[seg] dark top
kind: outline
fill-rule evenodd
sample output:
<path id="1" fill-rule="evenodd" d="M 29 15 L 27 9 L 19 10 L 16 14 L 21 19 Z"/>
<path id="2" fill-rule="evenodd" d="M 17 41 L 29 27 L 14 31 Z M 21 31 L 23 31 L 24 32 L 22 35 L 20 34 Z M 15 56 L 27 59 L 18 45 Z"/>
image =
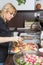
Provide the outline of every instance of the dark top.
<path id="1" fill-rule="evenodd" d="M 40 22 L 40 24 L 43 31 L 43 22 Z"/>
<path id="2" fill-rule="evenodd" d="M 0 42 L 0 62 L 4 62 L 8 54 L 8 50 L 9 44 L 11 42 L 5 42 L 7 43 L 3 43 L 1 44 Z M 1 17 L 0 20 L 0 36 L 2 37 L 11 36 L 11 33 L 7 25 Z"/>

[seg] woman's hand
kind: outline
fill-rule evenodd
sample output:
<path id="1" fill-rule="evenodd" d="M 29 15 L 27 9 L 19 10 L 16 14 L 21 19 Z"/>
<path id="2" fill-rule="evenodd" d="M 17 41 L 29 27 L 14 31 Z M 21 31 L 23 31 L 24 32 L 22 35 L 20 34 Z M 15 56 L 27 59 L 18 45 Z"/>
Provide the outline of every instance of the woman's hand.
<path id="1" fill-rule="evenodd" d="M 21 42 L 23 39 L 21 37 L 15 36 L 17 37 L 11 37 L 11 41 L 16 42 Z"/>
<path id="2" fill-rule="evenodd" d="M 23 38 L 22 37 L 18 37 L 18 42 L 22 42 Z"/>
<path id="3" fill-rule="evenodd" d="M 14 41 L 19 42 L 23 41 L 22 40 L 22 38 L 20 37 L 15 37 Z"/>

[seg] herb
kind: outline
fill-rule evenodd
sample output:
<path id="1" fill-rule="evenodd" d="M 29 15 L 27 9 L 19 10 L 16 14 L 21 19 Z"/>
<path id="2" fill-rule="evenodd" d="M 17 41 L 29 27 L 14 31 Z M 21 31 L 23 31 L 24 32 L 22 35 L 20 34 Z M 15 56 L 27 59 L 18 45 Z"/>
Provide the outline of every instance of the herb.
<path id="1" fill-rule="evenodd" d="M 43 60 L 42 61 L 43 63 Z"/>
<path id="2" fill-rule="evenodd" d="M 26 65 L 26 62 L 23 62 L 22 65 Z"/>
<path id="3" fill-rule="evenodd" d="M 16 62 L 19 63 L 20 63 L 20 59 L 17 59 Z"/>
<path id="4" fill-rule="evenodd" d="M 18 4 L 19 5 L 27 3 L 26 2 L 26 0 L 17 0 Z"/>
<path id="5" fill-rule="evenodd" d="M 36 65 L 40 65 L 39 61 L 38 63 L 37 61 Z"/>

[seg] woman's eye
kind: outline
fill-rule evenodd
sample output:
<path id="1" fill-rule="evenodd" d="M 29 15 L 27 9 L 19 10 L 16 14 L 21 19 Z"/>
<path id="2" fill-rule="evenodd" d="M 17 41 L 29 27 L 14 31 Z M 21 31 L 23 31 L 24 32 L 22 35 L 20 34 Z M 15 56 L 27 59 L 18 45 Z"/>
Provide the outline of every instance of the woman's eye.
<path id="1" fill-rule="evenodd" d="M 9 13 L 12 15 L 14 13 Z"/>

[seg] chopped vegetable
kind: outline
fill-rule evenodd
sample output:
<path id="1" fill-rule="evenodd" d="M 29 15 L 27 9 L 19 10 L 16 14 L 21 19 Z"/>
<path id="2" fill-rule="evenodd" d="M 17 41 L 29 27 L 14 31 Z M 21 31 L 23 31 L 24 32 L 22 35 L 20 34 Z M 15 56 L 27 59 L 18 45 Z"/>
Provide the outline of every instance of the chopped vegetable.
<path id="1" fill-rule="evenodd" d="M 20 63 L 20 59 L 17 59 L 16 62 L 19 63 Z"/>

